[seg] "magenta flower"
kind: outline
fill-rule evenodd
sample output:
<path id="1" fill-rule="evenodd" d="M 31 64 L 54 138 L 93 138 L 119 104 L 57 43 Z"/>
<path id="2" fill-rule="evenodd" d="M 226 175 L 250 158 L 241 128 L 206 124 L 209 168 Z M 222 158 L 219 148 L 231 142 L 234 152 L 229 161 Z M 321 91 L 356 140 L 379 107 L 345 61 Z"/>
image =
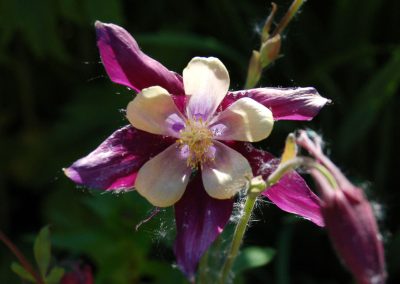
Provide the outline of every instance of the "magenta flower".
<path id="1" fill-rule="evenodd" d="M 139 93 L 127 106 L 127 115 L 130 125 L 117 130 L 89 155 L 77 161 L 65 170 L 65 174 L 76 183 L 103 190 L 128 190 L 134 188 L 152 204 L 159 207 L 174 206 L 177 230 L 175 249 L 178 265 L 189 278 L 193 277 L 200 257 L 222 231 L 231 215 L 235 194 L 245 186 L 247 176 L 262 174 L 267 177 L 274 166 L 269 166 L 273 156 L 264 151 L 253 149 L 247 142 L 259 141 L 269 136 L 275 120 L 311 120 L 328 101 L 320 96 L 314 88 L 281 89 L 263 88 L 234 92 L 229 92 L 229 75 L 223 63 L 215 58 L 195 58 L 191 60 L 181 76 L 168 70 L 162 65 L 142 52 L 131 35 L 119 26 L 96 22 L 97 41 L 102 61 L 111 80 L 135 90 Z M 282 210 L 300 215 L 319 225 L 323 225 L 318 200 L 300 176 L 292 173 L 264 194 Z"/>

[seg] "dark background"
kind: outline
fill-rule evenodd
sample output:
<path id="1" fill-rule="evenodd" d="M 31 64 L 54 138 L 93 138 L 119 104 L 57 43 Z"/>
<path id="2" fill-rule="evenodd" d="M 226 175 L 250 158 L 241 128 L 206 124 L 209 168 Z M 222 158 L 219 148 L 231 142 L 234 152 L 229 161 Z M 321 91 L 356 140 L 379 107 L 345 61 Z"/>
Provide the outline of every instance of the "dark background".
<path id="1" fill-rule="evenodd" d="M 172 267 L 173 259 L 171 246 L 174 236 L 174 226 L 169 209 L 135 233 L 134 226 L 147 215 L 151 207 L 134 192 L 122 195 L 96 193 L 77 187 L 63 176 L 61 169 L 92 150 L 113 131 L 127 123 L 121 111 L 132 98 L 132 92 L 110 82 L 101 64 L 95 40 L 93 21 L 112 22 L 123 26 L 135 37 L 144 51 L 171 69 L 180 73 L 193 56 L 216 56 L 222 60 L 230 72 L 232 89 L 240 89 L 243 85 L 251 49 L 258 49 L 258 28 L 262 26 L 270 7 L 268 1 L 210 0 L 197 1 L 47 0 L 0 0 L 0 228 L 31 258 L 33 237 L 43 225 L 52 224 L 54 261 L 61 262 L 85 261 L 94 266 L 97 283 L 183 283 L 180 271 Z M 400 237 L 399 138 L 400 28 L 400 2 L 395 0 L 339 1 L 323 1 L 309 0 L 284 34 L 282 57 L 264 73 L 260 86 L 315 86 L 323 96 L 332 99 L 333 104 L 323 109 L 313 122 L 277 122 L 272 136 L 260 146 L 278 155 L 288 132 L 304 127 L 313 128 L 324 136 L 330 156 L 356 184 L 364 187 L 376 210 L 385 244 L 390 283 L 400 283 Z M 246 244 L 277 248 L 277 255 L 269 265 L 245 273 L 245 283 L 351 283 L 351 278 L 340 264 L 329 244 L 325 231 L 306 221 L 291 216 L 266 203 L 259 208 L 254 222 L 247 235 Z M 0 283 L 21 283 L 8 266 L 14 258 L 4 246 L 0 244 Z M 279 19 L 290 4 L 287 0 L 277 1 Z"/>

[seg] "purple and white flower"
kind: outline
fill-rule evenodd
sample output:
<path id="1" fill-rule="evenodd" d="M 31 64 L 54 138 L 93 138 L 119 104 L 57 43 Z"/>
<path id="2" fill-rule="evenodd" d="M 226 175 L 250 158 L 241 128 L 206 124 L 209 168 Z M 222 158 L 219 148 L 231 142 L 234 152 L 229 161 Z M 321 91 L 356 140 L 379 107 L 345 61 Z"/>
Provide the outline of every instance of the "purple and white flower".
<path id="1" fill-rule="evenodd" d="M 235 194 L 245 186 L 246 177 L 261 174 L 268 177 L 273 167 L 265 167 L 274 157 L 267 152 L 255 149 L 248 143 L 262 140 L 270 135 L 275 120 L 311 120 L 328 101 L 319 95 L 314 88 L 283 89 L 279 88 L 260 88 L 233 92 L 229 91 L 229 74 L 222 62 L 215 58 L 194 57 L 184 70 L 182 76 L 176 74 L 142 52 L 133 37 L 120 26 L 96 22 L 97 42 L 103 64 L 111 80 L 135 90 L 139 94 L 128 104 L 126 116 L 131 124 L 116 131 L 91 153 L 65 169 L 65 174 L 76 183 L 90 187 L 110 191 L 135 189 L 151 203 L 159 207 L 174 206 L 177 230 L 175 249 L 178 264 L 189 278 L 193 277 L 200 257 L 222 231 L 231 216 Z M 281 209 L 301 216 L 323 226 L 318 199 L 310 190 L 302 178 L 294 173 L 284 178 L 264 194 Z"/>

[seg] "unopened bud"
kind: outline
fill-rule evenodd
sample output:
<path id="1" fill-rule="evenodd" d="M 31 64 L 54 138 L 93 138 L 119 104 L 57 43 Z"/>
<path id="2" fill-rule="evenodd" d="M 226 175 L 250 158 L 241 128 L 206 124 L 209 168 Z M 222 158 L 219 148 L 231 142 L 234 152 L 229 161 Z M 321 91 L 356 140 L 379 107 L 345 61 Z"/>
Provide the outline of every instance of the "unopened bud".
<path id="1" fill-rule="evenodd" d="M 257 51 L 253 50 L 252 56 L 250 60 L 249 65 L 247 77 L 245 87 L 246 89 L 254 87 L 258 82 L 260 79 L 262 71 L 262 68 L 260 58 L 260 53 Z"/>
<path id="2" fill-rule="evenodd" d="M 286 139 L 285 146 L 281 159 L 280 163 L 282 164 L 290 160 L 294 159 L 297 155 L 297 147 L 295 135 L 291 133 L 288 136 Z"/>
<path id="3" fill-rule="evenodd" d="M 274 19 L 275 14 L 277 10 L 277 6 L 276 4 L 272 2 L 271 5 L 272 6 L 271 11 L 269 15 L 266 20 L 262 30 L 261 37 L 261 43 L 263 43 L 267 41 L 269 39 L 270 35 L 270 30 L 272 23 Z"/>
<path id="4" fill-rule="evenodd" d="M 262 45 L 260 49 L 260 59 L 262 68 L 266 67 L 267 66 L 272 62 L 278 58 L 280 52 L 281 44 L 281 37 L 278 33 L 277 35 L 269 39 L 265 42 Z"/>
<path id="5" fill-rule="evenodd" d="M 359 284 L 384 284 L 386 277 L 384 251 L 376 220 L 371 207 L 362 190 L 353 185 L 330 159 L 323 154 L 321 147 L 321 139 L 314 136 L 312 141 L 305 131 L 301 131 L 297 141 L 299 145 L 305 149 L 329 171 L 337 182 L 338 188 L 334 188 L 320 172 L 315 169 L 309 170 L 319 188 L 321 199 L 321 210 L 330 239 L 337 253 L 345 265 L 351 272 Z"/>
<path id="6" fill-rule="evenodd" d="M 383 246 L 374 214 L 370 204 L 366 198 L 362 190 L 353 186 L 336 190 L 332 189 L 328 184 L 321 180 L 323 177 L 318 176 L 319 173 L 312 171 L 312 174 L 321 191 L 324 191 L 321 210 L 330 239 L 338 255 L 342 260 L 345 265 L 352 273 L 357 282 L 361 284 L 385 284 L 386 275 Z"/>

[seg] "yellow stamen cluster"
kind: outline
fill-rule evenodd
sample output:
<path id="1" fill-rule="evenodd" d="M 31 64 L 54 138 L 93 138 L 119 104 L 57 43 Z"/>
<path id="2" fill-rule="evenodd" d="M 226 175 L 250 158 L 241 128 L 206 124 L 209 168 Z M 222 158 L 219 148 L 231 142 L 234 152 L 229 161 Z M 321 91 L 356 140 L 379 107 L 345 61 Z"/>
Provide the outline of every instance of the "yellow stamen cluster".
<path id="1" fill-rule="evenodd" d="M 183 147 L 187 144 L 189 150 L 189 154 L 187 160 L 187 165 L 194 169 L 198 169 L 198 165 L 212 159 L 207 153 L 209 148 L 209 147 L 213 145 L 212 140 L 213 135 L 211 130 L 207 126 L 206 122 L 204 122 L 201 118 L 198 120 L 187 120 L 185 128 L 180 132 L 180 139 L 178 139 L 178 143 Z"/>

